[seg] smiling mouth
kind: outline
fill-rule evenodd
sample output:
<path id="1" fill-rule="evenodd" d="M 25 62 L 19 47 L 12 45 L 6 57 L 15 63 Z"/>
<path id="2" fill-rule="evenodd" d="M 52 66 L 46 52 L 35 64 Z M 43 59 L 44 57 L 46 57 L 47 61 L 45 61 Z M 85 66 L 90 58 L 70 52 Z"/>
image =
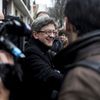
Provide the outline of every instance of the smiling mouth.
<path id="1" fill-rule="evenodd" d="M 52 38 L 47 38 L 47 41 L 52 42 L 54 39 L 53 38 L 51 39 Z"/>

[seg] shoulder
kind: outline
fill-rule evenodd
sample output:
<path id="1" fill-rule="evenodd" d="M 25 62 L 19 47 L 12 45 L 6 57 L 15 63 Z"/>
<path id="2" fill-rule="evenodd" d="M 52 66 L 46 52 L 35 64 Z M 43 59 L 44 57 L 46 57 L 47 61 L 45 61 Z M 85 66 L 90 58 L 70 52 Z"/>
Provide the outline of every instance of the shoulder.
<path id="1" fill-rule="evenodd" d="M 71 83 L 75 82 L 73 83 L 77 82 L 75 83 L 79 82 L 80 84 L 83 80 L 83 82 L 87 82 L 91 80 L 92 81 L 93 80 L 98 78 L 99 80 L 100 74 L 100 73 L 99 73 L 96 71 L 92 69 L 81 66 L 76 66 L 76 67 L 70 70 L 65 76 L 65 80 L 66 82 L 70 81 Z M 95 81 L 96 81 L 97 80 L 95 80 Z"/>

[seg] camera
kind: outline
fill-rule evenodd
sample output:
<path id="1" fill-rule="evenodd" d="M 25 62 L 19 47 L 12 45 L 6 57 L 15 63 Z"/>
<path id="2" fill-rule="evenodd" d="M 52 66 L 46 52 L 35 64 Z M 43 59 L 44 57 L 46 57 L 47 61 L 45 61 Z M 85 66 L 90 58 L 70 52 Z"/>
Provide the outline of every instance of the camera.
<path id="1" fill-rule="evenodd" d="M 24 36 L 29 37 L 31 33 L 31 27 L 27 24 L 25 23 L 17 17 L 11 16 L 7 18 L 3 19 L 5 20 L 0 20 L 3 22 L 1 23 L 0 24 L 0 48 L 3 49 L 7 50 L 9 52 L 14 56 L 18 58 L 24 58 L 25 57 L 24 53 L 22 53 L 21 49 L 20 49 L 16 46 L 17 45 L 13 43 L 12 40 L 9 39 L 9 35 L 10 37 L 11 35 L 17 37 L 23 37 Z"/>

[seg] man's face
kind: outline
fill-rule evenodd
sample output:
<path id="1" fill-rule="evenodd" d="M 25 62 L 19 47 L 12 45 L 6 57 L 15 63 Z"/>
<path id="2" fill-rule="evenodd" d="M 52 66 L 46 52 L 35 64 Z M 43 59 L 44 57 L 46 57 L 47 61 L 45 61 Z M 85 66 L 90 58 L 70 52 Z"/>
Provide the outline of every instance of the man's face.
<path id="1" fill-rule="evenodd" d="M 69 43 L 73 42 L 73 41 L 77 40 L 77 31 L 75 30 L 75 26 L 69 22 L 67 17 L 66 16 L 64 22 L 65 20 L 64 24 L 65 23 L 64 29 L 66 32 L 67 34 L 68 32 L 68 39 Z"/>
<path id="2" fill-rule="evenodd" d="M 45 26 L 40 30 L 40 31 L 35 34 L 35 38 L 39 40 L 47 46 L 50 47 L 54 44 L 53 43 L 54 39 L 57 33 L 57 30 L 56 30 L 54 25 L 53 24 L 49 24 Z"/>

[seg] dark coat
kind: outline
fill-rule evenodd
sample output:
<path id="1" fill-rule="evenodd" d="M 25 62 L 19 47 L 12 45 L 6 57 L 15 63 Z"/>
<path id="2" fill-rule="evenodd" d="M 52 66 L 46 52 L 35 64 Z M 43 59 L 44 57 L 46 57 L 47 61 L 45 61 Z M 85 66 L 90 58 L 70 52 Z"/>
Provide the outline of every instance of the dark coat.
<path id="1" fill-rule="evenodd" d="M 50 49 L 42 43 L 37 40 L 35 40 L 31 39 L 28 44 L 29 44 L 28 49 L 27 47 L 25 51 L 26 57 L 26 58 L 24 62 L 25 67 L 23 68 L 24 72 L 24 84 L 26 84 L 25 88 L 28 88 L 28 91 L 29 92 L 25 93 L 29 95 L 27 100 L 33 99 L 40 100 L 51 100 L 52 91 L 55 90 L 59 90 L 63 75 L 57 70 L 55 69 L 50 56 L 48 53 L 48 49 Z"/>
<path id="2" fill-rule="evenodd" d="M 67 48 L 60 52 L 59 53 L 55 58 L 55 64 L 57 65 L 58 63 L 56 61 L 61 61 L 60 64 L 62 65 L 66 65 L 65 69 L 65 76 L 64 81 L 63 83 L 60 91 L 58 100 L 100 100 L 100 30 L 98 33 L 90 34 L 82 38 L 81 38 L 77 41 L 67 47 Z M 86 66 L 82 64 L 83 65 L 78 65 L 79 62 L 84 61 L 84 60 L 91 61 L 92 64 L 89 66 L 93 66 L 93 64 L 94 62 L 97 66 L 98 70 L 95 70 L 94 68 Z"/>

